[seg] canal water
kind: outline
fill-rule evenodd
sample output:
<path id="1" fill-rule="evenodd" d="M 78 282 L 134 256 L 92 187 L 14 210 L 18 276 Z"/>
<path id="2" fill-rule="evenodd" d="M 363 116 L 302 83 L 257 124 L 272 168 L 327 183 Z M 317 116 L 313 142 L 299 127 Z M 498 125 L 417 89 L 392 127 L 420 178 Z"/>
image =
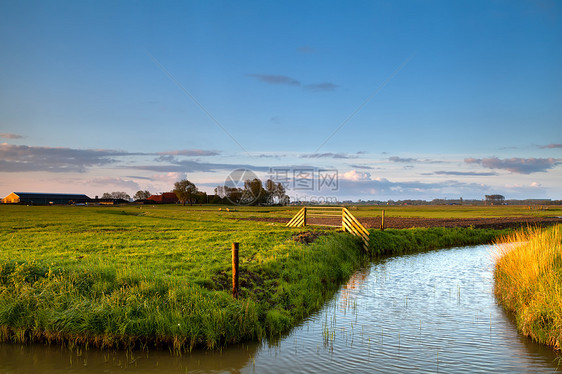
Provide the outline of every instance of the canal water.
<path id="1" fill-rule="evenodd" d="M 444 372 L 507 372 L 532 373 L 557 371 L 560 358 L 550 349 L 533 343 L 526 338 L 519 336 L 511 319 L 496 302 L 493 293 L 493 249 L 488 246 L 476 246 L 441 250 L 378 260 L 356 273 L 323 309 L 306 320 L 289 334 L 275 342 L 243 344 L 218 351 L 198 351 L 178 357 L 167 351 L 151 351 L 138 353 L 73 350 L 53 346 L 0 344 L 0 373 L 275 373 L 296 372 L 311 373 L 326 372 L 352 373 L 395 372 L 411 373 Z"/>

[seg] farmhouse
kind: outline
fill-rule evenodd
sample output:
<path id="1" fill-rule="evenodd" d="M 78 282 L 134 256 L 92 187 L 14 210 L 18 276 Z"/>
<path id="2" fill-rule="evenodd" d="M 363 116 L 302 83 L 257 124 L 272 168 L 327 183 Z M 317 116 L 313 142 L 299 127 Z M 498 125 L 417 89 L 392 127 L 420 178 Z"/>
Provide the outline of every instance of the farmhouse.
<path id="1" fill-rule="evenodd" d="M 83 194 L 72 194 L 50 193 L 39 193 L 17 192 L 13 192 L 2 199 L 2 203 L 9 203 L 32 204 L 38 205 L 61 204 L 84 203 L 89 202 L 90 198 Z"/>
<path id="2" fill-rule="evenodd" d="M 167 192 L 169 193 L 164 193 L 160 195 L 154 195 L 150 196 L 147 200 L 151 200 L 154 203 L 168 204 L 169 203 L 176 203 L 179 201 L 175 193 L 171 192 Z"/>

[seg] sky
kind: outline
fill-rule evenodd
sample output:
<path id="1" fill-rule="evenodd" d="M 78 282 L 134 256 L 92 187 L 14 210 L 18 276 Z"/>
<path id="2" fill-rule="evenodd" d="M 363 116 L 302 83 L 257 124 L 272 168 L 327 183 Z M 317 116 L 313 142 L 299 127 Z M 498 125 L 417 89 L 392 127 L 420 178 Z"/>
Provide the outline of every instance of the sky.
<path id="1" fill-rule="evenodd" d="M 187 178 L 209 194 L 235 171 L 243 169 L 284 184 L 293 201 L 441 199 L 483 199 L 486 194 L 502 194 L 508 199 L 562 199 L 562 3 L 557 1 L 281 1 L 0 1 L 0 196 L 18 192 L 84 193 L 91 197 L 107 192 L 148 190 L 153 193 L 172 191 L 174 182 Z"/>

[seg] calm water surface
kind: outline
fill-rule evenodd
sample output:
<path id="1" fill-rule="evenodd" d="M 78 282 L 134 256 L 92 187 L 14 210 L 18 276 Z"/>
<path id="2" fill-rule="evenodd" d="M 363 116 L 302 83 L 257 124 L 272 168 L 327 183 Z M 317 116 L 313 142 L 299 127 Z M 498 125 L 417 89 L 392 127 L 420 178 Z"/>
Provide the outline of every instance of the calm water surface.
<path id="1" fill-rule="evenodd" d="M 0 373 L 138 373 L 234 372 L 247 373 L 324 372 L 328 373 L 417 372 L 516 372 L 529 373 L 557 371 L 559 358 L 549 349 L 533 343 L 518 335 L 511 320 L 496 303 L 493 294 L 493 257 L 489 245 L 449 249 L 385 259 L 373 263 L 355 274 L 350 280 L 323 309 L 276 343 L 248 344 L 231 347 L 220 352 L 197 351 L 179 358 L 166 351 L 154 351 L 139 353 L 84 351 L 76 351 L 40 345 L 0 345 Z"/>

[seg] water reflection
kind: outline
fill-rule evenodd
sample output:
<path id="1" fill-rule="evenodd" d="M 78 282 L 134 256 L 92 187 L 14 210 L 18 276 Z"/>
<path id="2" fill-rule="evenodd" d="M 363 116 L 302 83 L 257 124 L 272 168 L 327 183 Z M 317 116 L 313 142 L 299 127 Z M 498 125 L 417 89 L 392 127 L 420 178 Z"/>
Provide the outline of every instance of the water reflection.
<path id="1" fill-rule="evenodd" d="M 141 373 L 230 372 L 234 373 L 335 372 L 405 372 L 553 372 L 557 370 L 558 357 L 551 349 L 535 344 L 518 334 L 510 318 L 495 301 L 493 294 L 493 259 L 488 246 L 479 246 L 443 250 L 380 260 L 355 273 L 336 295 L 322 310 L 305 321 L 288 335 L 276 342 L 233 346 L 220 352 L 199 351 L 180 357 L 161 351 L 151 351 L 136 355 L 124 352 L 102 353 L 95 351 L 70 351 L 56 347 L 40 346 L 0 345 L 0 372 L 19 373 L 101 373 L 115 373 L 130 372 Z"/>
<path id="2" fill-rule="evenodd" d="M 0 373 L 42 373 L 46 374 L 63 373 L 206 373 L 240 373 L 245 368 L 252 366 L 252 361 L 260 345 L 255 343 L 237 345 L 221 351 L 195 351 L 190 354 L 178 356 L 168 351 L 158 351 L 128 352 L 124 351 L 110 352 L 101 352 L 97 350 L 76 349 L 72 350 L 60 347 L 36 344 L 32 345 L 8 344 L 0 344 Z"/>
<path id="3" fill-rule="evenodd" d="M 384 259 L 355 274 L 348 283 L 324 309 L 290 334 L 275 348 L 259 349 L 255 362 L 255 371 L 276 373 L 287 367 L 299 372 L 492 372 L 552 372 L 557 370 L 557 357 L 551 349 L 535 344 L 517 334 L 513 323 L 497 304 L 493 295 L 493 260 L 488 246 L 457 248 Z"/>

